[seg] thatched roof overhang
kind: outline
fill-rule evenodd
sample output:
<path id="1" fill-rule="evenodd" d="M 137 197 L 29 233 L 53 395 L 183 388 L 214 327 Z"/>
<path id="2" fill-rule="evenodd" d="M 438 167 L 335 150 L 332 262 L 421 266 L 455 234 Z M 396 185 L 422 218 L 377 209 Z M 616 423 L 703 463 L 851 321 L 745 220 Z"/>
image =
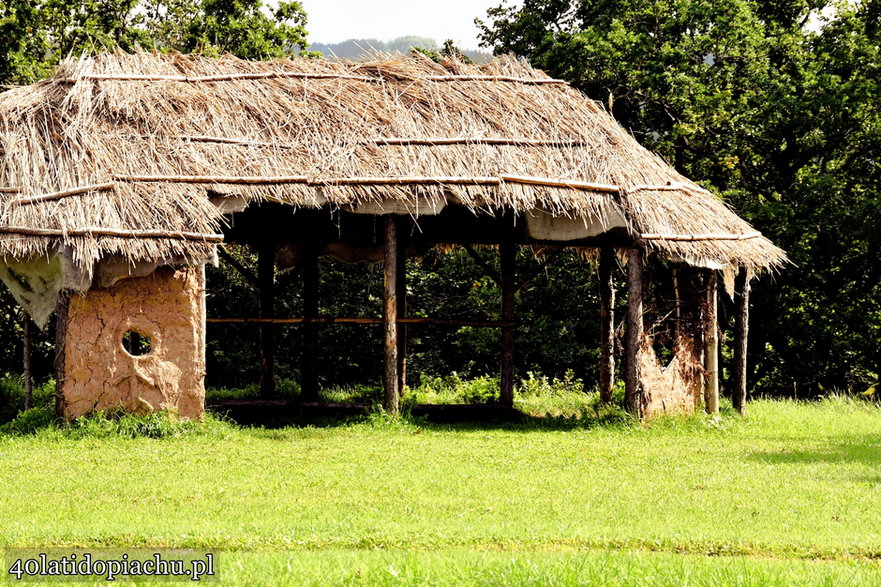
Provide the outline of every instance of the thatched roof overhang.
<path id="1" fill-rule="evenodd" d="M 303 59 L 266 62 L 178 55 L 109 53 L 63 62 L 52 79 L 0 94 L 0 257 L 23 260 L 64 250 L 67 260 L 88 275 L 98 260 L 111 255 L 135 262 L 171 259 L 198 264 L 212 257 L 228 208 L 217 203 L 229 197 L 247 203 L 274 202 L 296 207 L 350 210 L 378 205 L 415 214 L 453 204 L 479 213 L 512 210 L 521 215 L 543 214 L 626 231 L 634 244 L 672 259 L 709 267 L 745 267 L 756 272 L 777 267 L 787 260 L 784 253 L 740 218 L 720 199 L 683 176 L 639 144 L 600 106 L 560 80 L 555 80 L 513 58 L 501 58 L 480 66 L 452 63 L 438 64 L 420 56 L 384 58 L 362 64 Z"/>

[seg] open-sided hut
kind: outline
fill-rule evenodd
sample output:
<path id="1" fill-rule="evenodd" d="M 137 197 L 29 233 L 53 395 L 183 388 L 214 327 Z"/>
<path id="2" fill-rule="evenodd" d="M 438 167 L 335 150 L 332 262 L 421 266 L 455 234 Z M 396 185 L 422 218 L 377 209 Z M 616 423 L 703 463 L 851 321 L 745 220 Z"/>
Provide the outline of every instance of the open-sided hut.
<path id="1" fill-rule="evenodd" d="M 172 408 L 189 417 L 200 417 L 204 401 L 204 263 L 216 262 L 219 244 L 229 241 L 253 245 L 259 252 L 264 385 L 271 384 L 272 343 L 272 276 L 278 262 L 302 264 L 307 294 L 317 278 L 316 258 L 327 253 L 349 261 L 384 261 L 384 323 L 386 407 L 396 411 L 408 324 L 432 319 L 406 318 L 400 267 L 406 256 L 436 245 L 497 245 L 500 255 L 501 321 L 501 403 L 513 401 L 514 255 L 517 246 L 577 248 L 598 253 L 603 303 L 601 391 L 608 398 L 612 384 L 613 347 L 611 270 L 616 257 L 628 266 L 627 404 L 636 415 L 695 408 L 704 390 L 711 410 L 717 390 L 714 316 L 716 277 L 739 275 L 738 290 L 744 311 L 750 275 L 783 264 L 786 255 L 732 212 L 723 202 L 639 145 L 603 108 L 574 89 L 510 57 L 479 66 L 453 62 L 438 64 L 421 56 L 385 58 L 358 64 L 305 59 L 265 62 L 183 55 L 107 53 L 63 63 L 52 79 L 0 94 L 0 278 L 40 326 L 58 312 L 58 408 L 67 418 L 119 404 L 130 410 Z M 642 275 L 647 258 L 657 258 L 682 271 L 676 289 L 674 363 L 662 369 L 644 327 Z M 285 319 L 313 329 L 318 323 L 346 318 L 317 318 L 307 299 L 304 317 Z"/>

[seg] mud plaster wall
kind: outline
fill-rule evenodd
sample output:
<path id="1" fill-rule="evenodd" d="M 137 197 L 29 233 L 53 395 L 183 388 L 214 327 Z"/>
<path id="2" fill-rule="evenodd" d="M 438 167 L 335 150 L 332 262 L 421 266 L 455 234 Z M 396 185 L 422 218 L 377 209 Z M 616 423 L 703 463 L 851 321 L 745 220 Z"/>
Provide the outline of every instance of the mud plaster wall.
<path id="1" fill-rule="evenodd" d="M 661 364 L 652 346 L 652 341 L 648 336 L 644 336 L 639 352 L 640 380 L 644 401 L 644 417 L 675 414 L 692 414 L 699 408 L 703 389 L 703 370 L 700 359 L 693 342 L 690 338 L 680 335 L 674 342 L 674 357 L 666 367 Z"/>
<path id="2" fill-rule="evenodd" d="M 142 413 L 165 408 L 175 410 L 183 417 L 200 420 L 204 411 L 204 385 L 205 365 L 204 342 L 204 274 L 202 266 L 179 269 L 163 267 L 146 276 L 125 279 L 107 288 L 89 290 L 85 296 L 75 295 L 70 298 L 65 349 L 65 377 L 62 387 L 64 414 L 67 418 L 75 418 L 95 410 L 118 407 L 133 413 Z M 122 340 L 127 331 L 134 331 L 150 337 L 150 353 L 132 357 L 123 347 Z"/>

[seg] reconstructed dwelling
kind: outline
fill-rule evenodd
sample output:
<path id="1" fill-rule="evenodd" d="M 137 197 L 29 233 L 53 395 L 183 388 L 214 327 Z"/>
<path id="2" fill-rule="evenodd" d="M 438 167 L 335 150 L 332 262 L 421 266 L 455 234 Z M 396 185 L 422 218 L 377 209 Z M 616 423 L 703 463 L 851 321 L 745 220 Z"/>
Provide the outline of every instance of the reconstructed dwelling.
<path id="1" fill-rule="evenodd" d="M 348 261 L 384 262 L 385 300 L 384 324 L 386 409 L 397 411 L 408 325 L 432 318 L 406 318 L 401 263 L 433 246 L 497 245 L 500 256 L 501 320 L 485 324 L 501 329 L 501 403 L 512 402 L 515 323 L 514 253 L 519 245 L 542 251 L 574 247 L 598 258 L 602 284 L 601 393 L 610 398 L 614 359 L 612 266 L 617 258 L 628 271 L 626 393 L 628 409 L 638 415 L 694 409 L 705 393 L 708 410 L 715 409 L 718 393 L 714 308 L 717 274 L 729 285 L 738 275 L 738 373 L 745 374 L 746 307 L 750 276 L 785 263 L 785 254 L 735 214 L 720 200 L 639 145 L 603 108 L 574 89 L 510 57 L 480 66 L 434 62 L 419 55 L 352 64 L 303 59 L 266 62 L 184 55 L 107 53 L 63 63 L 53 78 L 0 94 L 0 277 L 39 326 L 58 313 L 58 410 L 68 418 L 115 405 L 134 411 L 170 408 L 187 417 L 199 418 L 204 408 L 205 263 L 217 262 L 221 242 L 252 245 L 259 253 L 260 315 L 227 318 L 260 323 L 264 385 L 272 385 L 272 324 L 297 321 L 312 329 L 322 322 L 368 319 L 319 318 L 307 296 L 317 279 L 316 258 L 329 254 Z M 676 270 L 671 364 L 662 368 L 643 323 L 643 269 L 653 258 Z M 302 265 L 307 299 L 303 318 L 272 316 L 273 274 L 277 266 Z"/>

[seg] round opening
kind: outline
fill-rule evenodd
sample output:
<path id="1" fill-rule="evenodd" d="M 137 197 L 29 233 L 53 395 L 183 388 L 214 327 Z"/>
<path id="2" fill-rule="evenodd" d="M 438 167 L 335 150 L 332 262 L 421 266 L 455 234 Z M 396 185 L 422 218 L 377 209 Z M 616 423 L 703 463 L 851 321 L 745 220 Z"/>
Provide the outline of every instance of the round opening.
<path id="1" fill-rule="evenodd" d="M 123 347 L 131 356 L 140 356 L 148 354 L 151 352 L 151 338 L 144 334 L 133 330 L 129 330 L 123 335 L 122 342 Z"/>

